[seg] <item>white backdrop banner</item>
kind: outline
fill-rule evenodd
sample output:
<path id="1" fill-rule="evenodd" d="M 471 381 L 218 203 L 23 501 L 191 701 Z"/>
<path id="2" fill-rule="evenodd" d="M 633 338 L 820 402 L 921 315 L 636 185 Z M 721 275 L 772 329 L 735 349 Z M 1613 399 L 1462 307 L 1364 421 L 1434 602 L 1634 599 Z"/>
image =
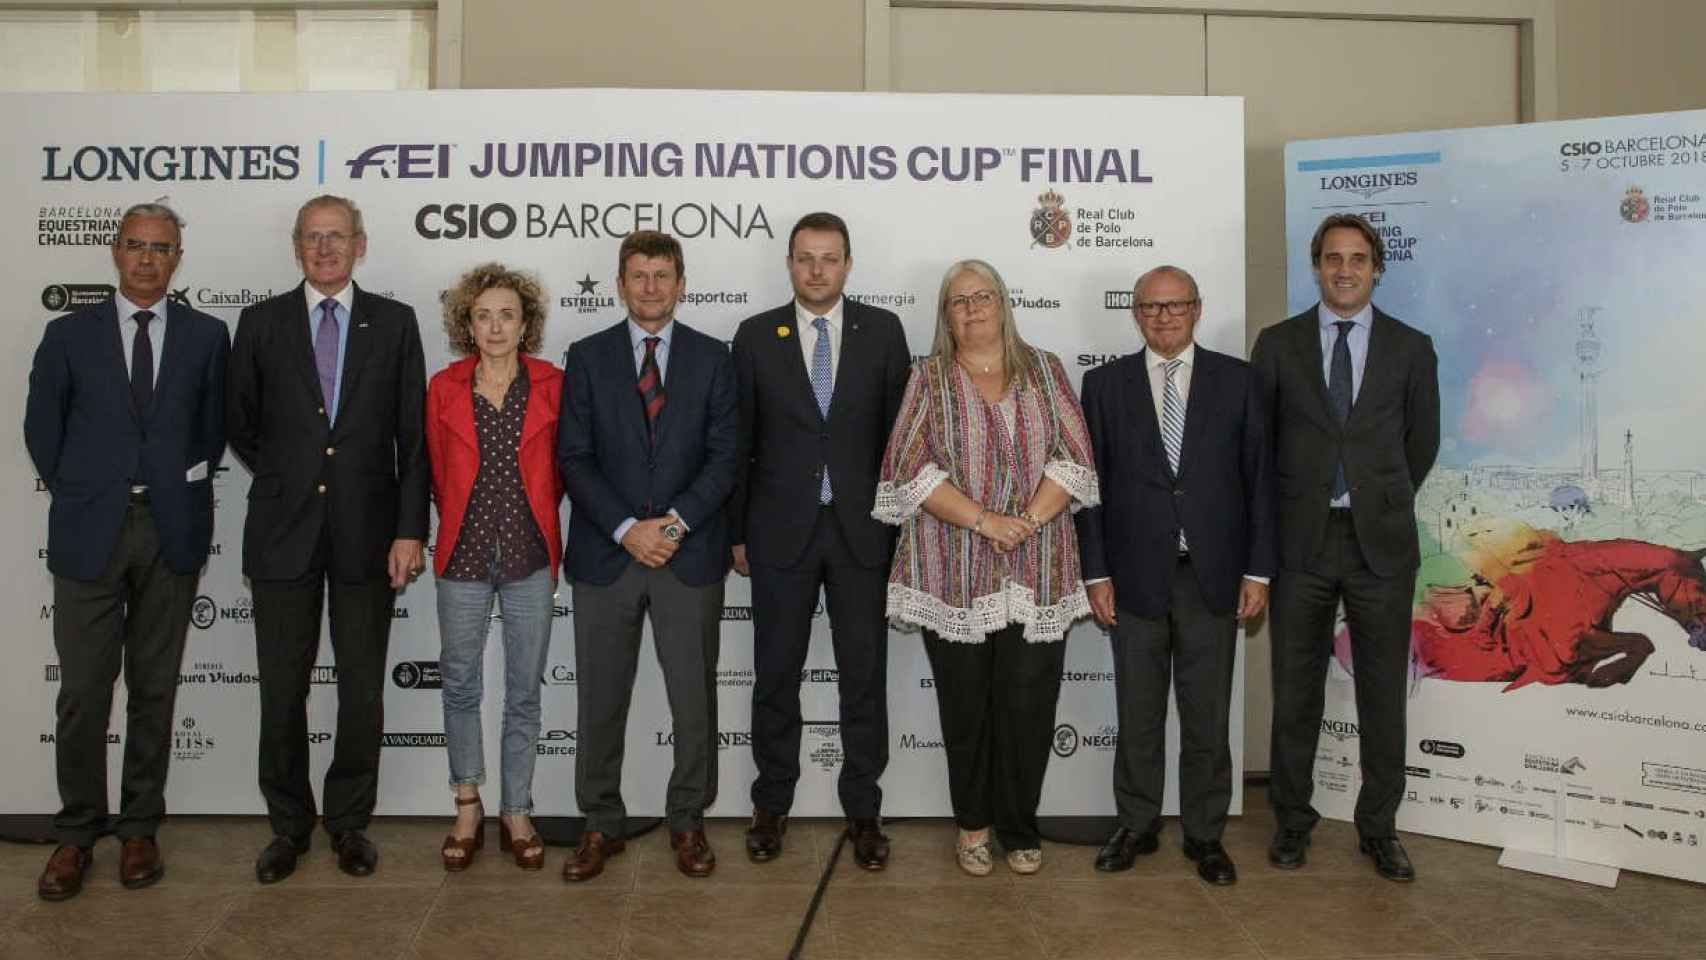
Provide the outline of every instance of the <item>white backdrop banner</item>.
<path id="1" fill-rule="evenodd" d="M 1706 577 L 1699 548 L 1706 546 L 1706 442 L 1698 365 L 1706 350 L 1700 304 L 1706 297 L 1706 111 L 1295 143 L 1286 149 L 1290 307 L 1299 311 L 1317 300 L 1306 253 L 1313 228 L 1327 212 L 1366 214 L 1389 244 L 1389 266 L 1374 300 L 1432 336 L 1439 359 L 1443 437 L 1439 460 L 1416 500 L 1423 555 L 1413 617 L 1408 794 L 1398 816 L 1400 828 L 1706 882 Z M 1358 786 L 1356 717 L 1349 674 L 1334 665 L 1316 770 L 1316 805 L 1327 815 L 1350 820 Z"/>
<path id="2" fill-rule="evenodd" d="M 17 330 L 4 365 L 14 410 L 22 410 L 30 358 L 46 318 L 107 296 L 114 278 L 107 247 L 127 204 L 164 198 L 186 218 L 185 252 L 171 297 L 236 323 L 239 310 L 300 281 L 288 238 L 297 206 L 319 192 L 350 196 L 363 208 L 371 245 L 356 280 L 417 308 L 431 374 L 449 361 L 438 298 L 470 266 L 495 259 L 539 274 L 552 299 L 543 356 L 559 362 L 568 343 L 622 319 L 613 284 L 620 238 L 645 227 L 674 233 L 685 245 L 687 291 L 678 319 L 727 340 L 744 317 L 789 300 L 785 240 L 797 217 L 824 208 L 849 220 L 854 260 L 848 295 L 899 313 L 914 354 L 929 351 L 940 274 L 956 258 L 984 257 L 1005 274 L 1023 336 L 1060 356 L 1076 378 L 1086 368 L 1138 348 L 1129 294 L 1139 272 L 1167 261 L 1196 273 L 1208 304 L 1199 338 L 1210 347 L 1242 356 L 1245 325 L 1242 104 L 1238 98 L 1015 97 L 566 90 L 292 95 L 0 96 L 7 146 L 0 158 L 0 232 Z M 216 538 L 198 592 L 178 700 L 169 800 L 174 812 L 251 813 L 263 810 L 255 781 L 258 697 L 251 600 L 239 566 L 248 472 L 229 455 L 216 481 Z M 0 813 L 56 810 L 52 739 L 57 673 L 51 638 L 51 581 L 43 566 L 47 497 L 22 447 L 18 415 L 6 423 L 0 543 L 7 544 L 0 593 L 14 646 L 0 685 L 9 720 L 1 734 Z M 389 657 L 380 813 L 448 813 L 433 585 L 427 576 L 398 595 Z M 1044 813 L 1108 814 L 1115 721 L 1111 660 L 1104 635 L 1086 622 L 1071 633 Z M 891 762 L 884 783 L 890 815 L 940 815 L 950 811 L 934 690 L 917 633 L 895 632 L 890 655 Z M 749 810 L 751 638 L 748 584 L 730 576 L 720 666 L 720 816 Z M 535 794 L 542 815 L 573 815 L 575 672 L 569 590 L 560 590 L 548 665 Z M 838 712 L 827 619 L 818 618 L 804 677 L 804 768 L 795 813 L 837 816 Z M 672 736 L 662 683 L 649 649 L 643 656 L 629 729 L 624 793 L 634 814 L 661 814 Z M 335 713 L 334 660 L 323 645 L 309 709 L 316 779 L 330 762 Z M 484 724 L 488 767 L 496 767 L 501 710 L 501 646 L 489 644 Z M 1241 770 L 1242 665 L 1233 710 L 1232 747 Z M 123 735 L 121 694 L 110 742 Z"/>

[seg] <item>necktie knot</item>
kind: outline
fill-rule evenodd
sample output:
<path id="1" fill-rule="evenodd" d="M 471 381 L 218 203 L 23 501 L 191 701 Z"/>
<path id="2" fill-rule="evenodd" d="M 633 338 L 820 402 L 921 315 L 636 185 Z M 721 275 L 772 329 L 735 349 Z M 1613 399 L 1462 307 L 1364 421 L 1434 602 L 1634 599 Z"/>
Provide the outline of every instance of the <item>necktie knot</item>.
<path id="1" fill-rule="evenodd" d="M 1339 329 L 1339 337 L 1342 339 L 1347 338 L 1349 334 L 1355 325 L 1355 321 L 1345 320 L 1340 320 L 1333 323 Z"/>
<path id="2" fill-rule="evenodd" d="M 822 316 L 813 317 L 812 325 L 820 336 L 826 333 L 827 329 L 827 318 Z"/>
<path id="3" fill-rule="evenodd" d="M 661 337 L 655 336 L 647 336 L 643 340 L 648 356 L 655 355 L 655 351 L 657 347 L 661 342 Z"/>
<path id="4" fill-rule="evenodd" d="M 140 331 L 146 331 L 149 323 L 155 318 L 155 314 L 149 310 L 139 310 L 132 316 Z"/>
<path id="5" fill-rule="evenodd" d="M 1183 361 L 1182 358 L 1176 358 L 1168 360 L 1163 364 L 1166 377 L 1170 379 L 1174 378 L 1178 370 L 1182 365 Z"/>

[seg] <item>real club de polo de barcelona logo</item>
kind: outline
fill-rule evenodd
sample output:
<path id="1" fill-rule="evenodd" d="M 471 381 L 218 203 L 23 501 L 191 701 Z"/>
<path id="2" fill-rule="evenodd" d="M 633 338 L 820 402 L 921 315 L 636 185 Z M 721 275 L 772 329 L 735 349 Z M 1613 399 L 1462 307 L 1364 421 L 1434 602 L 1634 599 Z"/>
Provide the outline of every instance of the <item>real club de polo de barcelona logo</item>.
<path id="1" fill-rule="evenodd" d="M 1033 209 L 1029 223 L 1029 229 L 1033 244 L 1053 249 L 1066 245 L 1071 236 L 1072 226 L 1070 217 L 1063 206 L 1065 198 L 1052 189 L 1038 196 L 1039 206 Z"/>
<path id="2" fill-rule="evenodd" d="M 1650 205 L 1641 186 L 1631 186 L 1627 190 L 1620 204 L 1620 215 L 1627 223 L 1638 223 L 1647 220 L 1650 210 Z"/>

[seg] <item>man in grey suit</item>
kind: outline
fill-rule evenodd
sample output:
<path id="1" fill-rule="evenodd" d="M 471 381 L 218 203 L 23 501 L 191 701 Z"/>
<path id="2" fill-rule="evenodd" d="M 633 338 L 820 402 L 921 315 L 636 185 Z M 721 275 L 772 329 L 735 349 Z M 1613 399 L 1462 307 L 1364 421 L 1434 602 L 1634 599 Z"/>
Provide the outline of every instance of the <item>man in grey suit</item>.
<path id="1" fill-rule="evenodd" d="M 1437 454 L 1440 430 L 1436 359 L 1430 338 L 1371 305 L 1373 289 L 1384 269 L 1384 244 L 1366 219 L 1338 213 L 1323 220 L 1311 241 L 1311 258 L 1321 296 L 1319 304 L 1260 333 L 1252 355 L 1273 412 L 1279 500 L 1280 567 L 1273 585 L 1273 661 L 1272 802 L 1279 825 L 1268 855 L 1275 866 L 1291 869 L 1304 865 L 1310 831 L 1319 818 L 1310 801 L 1336 610 L 1343 601 L 1351 642 L 1363 779 L 1354 814 L 1361 848 L 1382 876 L 1395 881 L 1414 880 L 1414 870 L 1396 834 L 1395 818 L 1405 785 L 1406 686 L 1413 591 L 1420 556 L 1413 501 Z"/>

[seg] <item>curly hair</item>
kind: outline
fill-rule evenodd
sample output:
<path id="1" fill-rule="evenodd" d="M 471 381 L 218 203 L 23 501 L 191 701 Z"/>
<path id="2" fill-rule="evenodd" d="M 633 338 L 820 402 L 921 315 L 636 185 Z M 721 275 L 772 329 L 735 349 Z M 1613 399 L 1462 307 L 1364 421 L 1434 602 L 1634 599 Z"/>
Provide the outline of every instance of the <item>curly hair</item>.
<path id="1" fill-rule="evenodd" d="M 519 347 L 521 354 L 535 354 L 541 348 L 548 306 L 546 294 L 539 280 L 530 273 L 512 270 L 497 261 L 477 266 L 465 273 L 454 287 L 446 291 L 443 302 L 443 324 L 450 350 L 460 356 L 476 355 L 479 351 L 471 330 L 473 303 L 480 295 L 491 289 L 507 289 L 513 291 L 521 301 L 523 326 Z"/>

